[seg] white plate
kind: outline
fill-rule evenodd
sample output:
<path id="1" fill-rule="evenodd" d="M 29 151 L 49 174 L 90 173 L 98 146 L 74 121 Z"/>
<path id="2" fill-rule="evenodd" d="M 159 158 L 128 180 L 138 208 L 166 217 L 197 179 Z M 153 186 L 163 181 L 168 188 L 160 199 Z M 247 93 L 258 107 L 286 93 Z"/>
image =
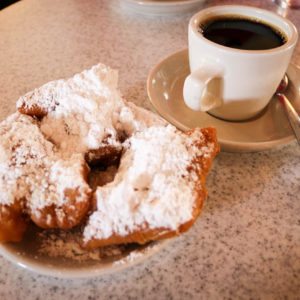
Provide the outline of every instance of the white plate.
<path id="1" fill-rule="evenodd" d="M 254 119 L 242 122 L 233 122 L 221 120 L 203 112 L 196 112 L 188 108 L 183 101 L 182 90 L 184 80 L 189 73 L 188 50 L 186 49 L 175 53 L 166 58 L 152 69 L 148 77 L 147 86 L 148 95 L 152 104 L 159 114 L 171 123 L 182 130 L 186 130 L 197 127 L 206 127 L 211 126 L 217 128 L 218 138 L 222 151 L 237 152 L 246 152 L 259 151 L 269 149 L 279 145 L 287 144 L 295 139 L 287 119 L 278 100 L 274 97 L 264 111 Z M 288 89 L 285 93 L 299 112 L 300 110 L 300 68 L 291 64 L 287 71 L 290 82 Z"/>
<path id="2" fill-rule="evenodd" d="M 119 271 L 142 262 L 163 248 L 170 240 L 166 240 L 150 243 L 144 246 L 134 245 L 110 247 L 110 250 L 95 250 L 91 259 L 86 259 L 86 251 L 71 250 L 84 259 L 77 259 L 71 258 L 64 254 L 56 257 L 48 254 L 52 252 L 40 251 L 42 247 L 45 237 L 42 230 L 32 226 L 27 232 L 22 242 L 18 243 L 9 243 L 0 245 L 0 253 L 4 258 L 21 267 L 39 274 L 60 278 L 88 278 Z M 100 260 L 95 256 L 100 253 L 111 252 L 110 256 L 103 256 Z M 58 245 L 54 238 L 52 242 L 53 246 Z M 69 249 L 64 252 L 68 253 Z M 63 249 L 60 245 L 59 249 Z"/>
<path id="3" fill-rule="evenodd" d="M 138 13 L 152 15 L 171 15 L 182 14 L 187 13 L 200 8 L 207 1 L 205 0 L 169 0 L 163 1 L 155 0 L 157 1 L 145 0 L 119 0 L 121 7 L 129 10 L 133 12 Z"/>

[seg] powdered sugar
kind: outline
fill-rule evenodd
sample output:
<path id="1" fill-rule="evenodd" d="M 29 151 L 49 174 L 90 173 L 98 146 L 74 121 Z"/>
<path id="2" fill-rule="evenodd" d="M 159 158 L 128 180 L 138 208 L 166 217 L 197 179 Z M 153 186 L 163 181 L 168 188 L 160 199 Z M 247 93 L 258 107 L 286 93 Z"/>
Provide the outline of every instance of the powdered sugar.
<path id="1" fill-rule="evenodd" d="M 129 137 L 136 132 L 142 131 L 149 127 L 161 125 L 162 126 L 167 124 L 165 120 L 162 119 L 157 115 L 149 111 L 137 106 L 133 103 L 125 102 L 126 105 L 122 107 L 118 115 L 116 115 L 117 119 L 115 121 L 117 130 L 124 131 Z"/>
<path id="2" fill-rule="evenodd" d="M 15 113 L 0 124 L 0 130 L 1 138 L 0 143 L 1 147 L 0 168 L 1 177 L 0 184 L 0 204 L 9 205 L 13 204 L 16 199 L 28 198 L 31 190 L 35 187 L 29 188 L 36 175 L 37 170 L 44 171 L 48 158 L 53 153 L 53 145 L 44 139 L 35 122 L 29 117 Z M 29 133 L 31 137 L 29 141 L 28 137 Z"/>
<path id="3" fill-rule="evenodd" d="M 172 125 L 166 127 L 154 126 L 137 133 L 126 141 L 127 149 L 123 155 L 119 169 L 114 181 L 103 187 L 99 187 L 96 192 L 97 202 L 97 210 L 90 216 L 88 224 L 84 231 L 84 237 L 85 243 L 91 239 L 103 239 L 108 238 L 114 234 L 124 236 L 135 231 L 146 228 L 150 229 L 163 228 L 171 230 L 175 230 L 182 224 L 192 219 L 192 214 L 196 197 L 195 187 L 199 176 L 193 171 L 188 171 L 188 167 L 192 165 L 193 159 L 204 154 L 200 148 L 193 145 L 201 138 L 201 131 L 197 129 L 191 137 L 179 132 Z M 212 146 L 207 148 L 207 152 L 212 152 Z"/>
<path id="4" fill-rule="evenodd" d="M 38 253 L 44 255 L 54 258 L 64 258 L 69 259 L 76 262 L 95 261 L 104 261 L 108 258 L 116 258 L 121 257 L 124 252 L 126 252 L 126 247 L 122 246 L 111 246 L 103 248 L 91 250 L 87 250 L 81 247 L 80 233 L 76 231 L 72 232 L 73 231 L 65 232 L 67 231 L 52 232 L 48 232 L 44 231 L 39 233 L 37 237 L 40 241 L 40 245 L 38 249 Z"/>
<path id="5" fill-rule="evenodd" d="M 36 107 L 45 112 L 40 127 L 43 134 L 57 146 L 67 156 L 74 152 L 83 153 L 89 150 L 97 149 L 105 145 L 119 146 L 118 132 L 125 132 L 129 135 L 150 125 L 159 122 L 163 123 L 162 119 L 155 115 L 133 104 L 127 103 L 123 100 L 117 87 L 118 75 L 116 71 L 102 64 L 98 64 L 87 70 L 75 75 L 71 78 L 66 80 L 58 80 L 50 82 L 35 90 L 26 94 L 17 101 L 17 107 L 27 109 Z"/>
<path id="6" fill-rule="evenodd" d="M 36 106 L 45 111 L 46 115 L 43 119 L 41 125 L 41 129 L 44 134 L 65 152 L 69 153 L 80 152 L 84 152 L 90 149 L 96 149 L 103 145 L 104 141 L 110 144 L 118 144 L 117 135 L 116 131 L 113 125 L 113 116 L 125 105 L 117 88 L 118 75 L 116 71 L 100 64 L 82 72 L 67 80 L 59 80 L 50 82 L 20 98 L 17 103 L 18 108 L 23 107 L 28 108 Z"/>
<path id="7" fill-rule="evenodd" d="M 37 172 L 37 183 L 32 192 L 31 199 L 29 200 L 31 209 L 40 209 L 46 206 L 53 204 L 60 206 L 64 205 L 68 201 L 67 199 L 66 190 L 70 189 L 73 190 L 77 190 L 77 194 L 76 201 L 86 201 L 86 191 L 89 190 L 87 183 L 84 180 L 82 174 L 82 167 L 84 163 L 82 155 L 78 154 L 74 154 L 69 160 L 57 159 L 48 162 L 45 167 L 45 171 L 42 173 Z"/>
<path id="8" fill-rule="evenodd" d="M 1 149 L 0 174 L 1 172 L 0 185 L 0 205 L 11 205 L 16 201 L 26 201 L 24 204 L 24 209 L 29 210 L 34 217 L 39 220 L 42 216 L 41 210 L 52 205 L 56 205 L 56 213 L 58 218 L 62 220 L 66 217 L 61 207 L 70 201 L 67 196 L 66 191 L 70 190 L 77 191 L 73 201 L 78 202 L 87 201 L 87 195 L 90 190 L 82 175 L 82 168 L 85 163 L 82 154 L 75 154 L 67 161 L 63 160 L 55 150 L 53 144 L 46 140 L 40 131 L 37 123 L 30 117 L 16 113 L 0 124 L 1 139 L 0 141 Z M 48 218 L 49 223 L 51 220 L 50 215 L 42 217 Z"/>

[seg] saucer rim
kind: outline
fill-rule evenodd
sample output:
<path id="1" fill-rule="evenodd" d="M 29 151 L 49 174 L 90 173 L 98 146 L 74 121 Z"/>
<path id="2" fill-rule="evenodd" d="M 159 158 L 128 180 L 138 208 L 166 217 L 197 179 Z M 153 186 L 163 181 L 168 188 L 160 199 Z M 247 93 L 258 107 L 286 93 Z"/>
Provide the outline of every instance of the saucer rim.
<path id="1" fill-rule="evenodd" d="M 269 150 L 280 146 L 287 145 L 297 140 L 292 132 L 290 134 L 282 138 L 268 141 L 258 142 L 241 142 L 224 139 L 217 137 L 222 151 L 227 152 L 255 152 Z M 157 72 L 158 69 L 167 61 L 176 56 L 184 55 L 186 52 L 188 56 L 188 48 L 183 48 L 185 49 L 178 50 L 168 55 L 159 61 L 156 65 L 151 68 L 147 78 L 147 83 L 146 83 L 148 99 L 155 110 L 159 115 L 172 124 L 181 130 L 184 131 L 192 129 L 182 124 L 176 119 L 173 116 L 164 114 L 163 112 L 160 112 L 151 96 L 151 80 Z M 290 62 L 289 66 L 299 70 L 299 66 L 295 64 Z M 211 115 L 209 116 L 213 119 L 218 119 Z M 230 121 L 222 120 L 225 122 L 232 122 Z M 207 114 L 205 111 L 203 114 Z"/>

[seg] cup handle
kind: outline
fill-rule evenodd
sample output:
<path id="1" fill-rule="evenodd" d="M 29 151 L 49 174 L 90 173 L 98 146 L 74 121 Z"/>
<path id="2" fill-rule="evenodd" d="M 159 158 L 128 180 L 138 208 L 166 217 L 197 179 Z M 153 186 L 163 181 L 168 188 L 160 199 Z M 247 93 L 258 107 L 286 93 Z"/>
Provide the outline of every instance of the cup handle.
<path id="1" fill-rule="evenodd" d="M 220 106 L 223 104 L 222 97 L 223 81 L 221 72 L 210 66 L 202 67 L 196 70 L 186 77 L 184 84 L 183 91 L 183 95 L 184 101 L 189 108 L 196 111 L 207 111 Z"/>

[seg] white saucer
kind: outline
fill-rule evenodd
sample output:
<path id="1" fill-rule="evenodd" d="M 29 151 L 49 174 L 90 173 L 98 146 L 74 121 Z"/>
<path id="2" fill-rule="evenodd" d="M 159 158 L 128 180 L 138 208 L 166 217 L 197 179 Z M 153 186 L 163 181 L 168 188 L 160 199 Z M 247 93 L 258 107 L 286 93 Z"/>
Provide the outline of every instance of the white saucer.
<path id="1" fill-rule="evenodd" d="M 77 259 L 71 258 L 67 255 L 61 253 L 57 256 L 50 255 L 46 253 L 41 252 L 44 237 L 41 234 L 42 230 L 35 227 L 30 227 L 22 241 L 18 243 L 12 243 L 0 244 L 0 254 L 5 258 L 14 264 L 25 269 L 39 274 L 53 277 L 70 279 L 81 278 L 89 278 L 109 273 L 117 272 L 142 262 L 162 249 L 171 241 L 171 239 L 154 242 L 141 246 L 136 245 L 118 246 L 111 247 L 108 251 L 112 253 L 108 256 L 103 256 L 99 258 L 95 254 L 105 251 L 101 249 L 95 249 L 93 256 L 79 260 L 78 257 L 83 257 L 89 250 L 77 250 L 73 247 L 70 249 L 65 249 L 66 254 L 72 252 L 77 254 Z M 58 242 L 52 239 L 50 247 L 57 247 Z M 51 232 L 51 237 L 54 235 Z"/>
<path id="2" fill-rule="evenodd" d="M 221 120 L 203 112 L 196 112 L 188 108 L 184 103 L 182 93 L 184 79 L 189 74 L 188 51 L 186 48 L 169 56 L 153 68 L 148 76 L 147 89 L 150 100 L 157 112 L 168 121 L 182 130 L 186 130 L 197 127 L 204 127 L 211 126 L 217 128 L 218 138 L 222 151 L 237 152 L 246 152 L 259 151 L 269 149 L 279 145 L 287 144 L 295 139 L 287 119 L 278 100 L 274 97 L 269 104 L 263 113 L 254 119 L 242 122 L 233 122 Z M 291 64 L 288 69 L 287 73 L 290 80 L 289 87 L 285 93 L 298 111 L 300 111 L 300 68 Z"/>
<path id="3" fill-rule="evenodd" d="M 121 6 L 133 12 L 138 13 L 152 15 L 173 15 L 187 13 L 199 8 L 203 5 L 206 0 L 168 0 L 162 1 L 156 0 L 119 0 Z"/>

